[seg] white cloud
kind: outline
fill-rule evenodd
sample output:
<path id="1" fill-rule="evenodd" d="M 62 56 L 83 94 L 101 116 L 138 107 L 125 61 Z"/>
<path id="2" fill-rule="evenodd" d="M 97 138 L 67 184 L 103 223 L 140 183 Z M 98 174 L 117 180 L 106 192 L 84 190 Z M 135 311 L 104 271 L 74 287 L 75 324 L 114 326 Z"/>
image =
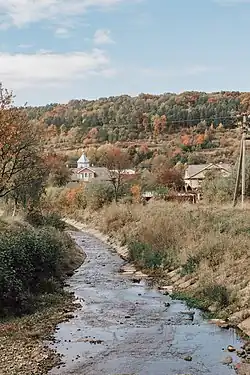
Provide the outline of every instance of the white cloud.
<path id="1" fill-rule="evenodd" d="M 125 1 L 126 0 L 0 0 L 0 25 L 3 29 L 9 26 L 14 26 L 21 27 L 27 24 L 43 21 L 51 21 L 55 23 L 61 24 L 64 19 L 68 19 L 73 16 L 80 16 L 90 9 L 105 9 L 116 5 Z"/>
<path id="2" fill-rule="evenodd" d="M 51 52 L 41 51 L 35 54 L 18 54 L 0 53 L 0 72 L 1 80 L 5 86 L 14 90 L 21 89 L 28 87 L 37 87 L 38 89 L 43 85 L 56 87 L 63 84 L 81 80 L 94 76 L 99 75 L 103 77 L 108 77 L 113 76 L 115 72 L 111 65 L 109 57 L 101 50 L 95 49 L 89 52 L 79 52 L 60 54 L 56 54 Z"/>
<path id="3" fill-rule="evenodd" d="M 55 31 L 56 36 L 64 38 L 67 38 L 69 36 L 69 32 L 68 29 L 67 29 L 63 27 L 58 27 Z"/>
<path id="4" fill-rule="evenodd" d="M 111 33 L 110 30 L 100 29 L 98 31 L 97 29 L 94 35 L 94 43 L 98 45 L 107 44 L 109 44 L 114 43 L 114 42 L 111 37 Z"/>

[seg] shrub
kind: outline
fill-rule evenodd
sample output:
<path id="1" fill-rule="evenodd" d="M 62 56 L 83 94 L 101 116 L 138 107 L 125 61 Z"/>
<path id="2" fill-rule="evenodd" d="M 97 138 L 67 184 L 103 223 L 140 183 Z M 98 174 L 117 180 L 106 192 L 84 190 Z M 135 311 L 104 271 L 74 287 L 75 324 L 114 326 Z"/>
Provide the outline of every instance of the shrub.
<path id="1" fill-rule="evenodd" d="M 181 273 L 183 276 L 186 275 L 191 274 L 196 271 L 199 266 L 200 261 L 200 257 L 199 256 L 195 256 L 189 255 L 187 260 L 186 263 L 182 266 L 182 270 Z"/>
<path id="2" fill-rule="evenodd" d="M 230 302 L 230 294 L 228 290 L 224 285 L 213 284 L 206 287 L 202 290 L 202 297 L 218 304 L 220 308 L 224 308 L 228 306 Z"/>
<path id="3" fill-rule="evenodd" d="M 202 185 L 203 199 L 209 203 L 216 202 L 221 203 L 228 202 L 232 199 L 233 189 L 233 182 L 232 178 L 228 178 L 217 176 L 216 177 L 208 178 L 210 177 L 206 178 L 205 179 Z"/>
<path id="4" fill-rule="evenodd" d="M 172 251 L 167 249 L 161 250 L 153 247 L 149 244 L 136 241 L 131 241 L 128 246 L 130 259 L 136 263 L 143 268 L 155 270 L 161 268 L 165 268 L 169 266 L 174 263 Z"/>
<path id="5" fill-rule="evenodd" d="M 25 219 L 27 222 L 33 226 L 39 228 L 37 227 L 48 226 L 53 227 L 61 231 L 65 230 L 65 224 L 62 220 L 60 215 L 59 214 L 55 212 L 43 213 L 37 210 L 35 211 L 31 211 L 26 214 Z"/>
<path id="6" fill-rule="evenodd" d="M 48 285 L 53 281 L 60 282 L 62 274 L 61 272 L 63 241 L 59 236 L 55 229 L 45 229 L 21 228 L 23 229 L 8 230 L 0 233 L 0 316 L 11 315 L 20 315 L 32 311 L 34 296 L 47 291 Z"/>
<path id="7" fill-rule="evenodd" d="M 114 198 L 114 190 L 112 186 L 109 183 L 101 182 L 94 181 L 87 184 L 85 191 L 87 203 L 87 206 L 92 209 L 95 210 L 102 208 L 105 204 L 110 203 Z"/>
<path id="8" fill-rule="evenodd" d="M 64 230 L 66 226 L 64 222 L 62 221 L 61 217 L 58 213 L 54 212 L 50 213 L 45 214 L 47 215 L 43 215 L 43 224 L 46 226 L 50 226 L 55 228 L 59 230 L 59 231 L 63 231 Z"/>
<path id="9" fill-rule="evenodd" d="M 25 216 L 24 219 L 26 221 L 31 225 L 35 227 L 38 227 L 43 225 L 44 223 L 44 219 L 42 213 L 38 210 L 31 210 L 33 211 L 28 211 Z"/>
<path id="10" fill-rule="evenodd" d="M 143 243 L 135 241 L 133 241 L 128 245 L 129 251 L 130 259 L 135 262 L 139 264 L 141 267 L 151 269 L 155 269 L 159 268 L 162 264 L 163 262 L 163 257 L 161 253 L 157 251 L 154 251 L 150 245 L 148 244 Z"/>

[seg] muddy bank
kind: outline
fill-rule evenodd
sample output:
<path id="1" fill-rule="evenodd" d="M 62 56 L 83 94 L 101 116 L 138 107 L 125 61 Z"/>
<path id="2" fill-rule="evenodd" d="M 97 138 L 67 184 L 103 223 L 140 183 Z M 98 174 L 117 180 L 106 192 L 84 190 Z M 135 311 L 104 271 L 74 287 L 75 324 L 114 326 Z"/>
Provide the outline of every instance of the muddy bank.
<path id="1" fill-rule="evenodd" d="M 69 290 L 73 291 L 81 304 L 81 308 L 77 310 L 73 319 L 58 326 L 53 347 L 64 356 L 65 364 L 52 370 L 49 374 L 71 374 L 78 375 L 87 373 L 91 375 L 130 374 L 142 375 L 163 374 L 173 375 L 187 373 L 193 375 L 205 375 L 212 374 L 229 375 L 235 373 L 233 367 L 239 360 L 235 353 L 226 351 L 227 346 L 231 345 L 239 349 L 242 344 L 241 340 L 236 334 L 234 330 L 224 330 L 203 320 L 199 311 L 195 310 L 190 311 L 182 302 L 172 300 L 158 291 L 153 289 L 147 279 L 140 281 L 141 277 L 131 276 L 134 271 L 128 264 L 126 273 L 121 272 L 125 262 L 111 248 L 89 233 L 83 232 L 71 232 L 77 243 L 83 247 L 87 255 L 86 261 L 69 281 Z"/>

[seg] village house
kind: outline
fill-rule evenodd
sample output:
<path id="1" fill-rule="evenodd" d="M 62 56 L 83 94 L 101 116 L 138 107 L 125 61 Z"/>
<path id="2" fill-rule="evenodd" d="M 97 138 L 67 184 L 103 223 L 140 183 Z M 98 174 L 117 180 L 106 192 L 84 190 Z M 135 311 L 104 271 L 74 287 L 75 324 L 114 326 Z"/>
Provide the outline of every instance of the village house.
<path id="1" fill-rule="evenodd" d="M 214 163 L 209 163 L 211 164 L 193 165 L 188 165 L 184 176 L 185 189 L 186 191 L 199 190 L 201 187 L 202 182 L 206 176 L 206 175 L 208 171 L 212 171 L 218 173 L 223 177 L 227 177 L 231 174 L 232 168 L 233 167 L 229 164 L 219 163 L 218 164 Z"/>
<path id="2" fill-rule="evenodd" d="M 98 167 L 90 166 L 90 163 L 88 159 L 85 154 L 81 154 L 83 155 L 78 159 L 77 164 L 77 168 L 73 169 L 72 168 L 72 173 L 71 180 L 75 182 L 88 182 L 94 179 L 98 181 L 108 181 L 110 180 L 109 171 L 107 168 L 103 167 Z"/>

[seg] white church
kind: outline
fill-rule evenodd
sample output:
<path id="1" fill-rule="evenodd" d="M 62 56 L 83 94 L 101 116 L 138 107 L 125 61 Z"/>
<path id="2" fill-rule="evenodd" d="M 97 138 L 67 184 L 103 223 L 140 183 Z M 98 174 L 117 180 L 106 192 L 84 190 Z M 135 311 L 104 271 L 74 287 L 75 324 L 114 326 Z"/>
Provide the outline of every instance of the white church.
<path id="1" fill-rule="evenodd" d="M 81 182 L 88 182 L 94 179 L 101 181 L 109 181 L 110 178 L 108 169 L 103 167 L 98 167 L 90 166 L 90 162 L 86 155 L 83 153 L 79 159 L 77 161 L 77 168 L 73 169 L 72 172 L 72 181 Z"/>

